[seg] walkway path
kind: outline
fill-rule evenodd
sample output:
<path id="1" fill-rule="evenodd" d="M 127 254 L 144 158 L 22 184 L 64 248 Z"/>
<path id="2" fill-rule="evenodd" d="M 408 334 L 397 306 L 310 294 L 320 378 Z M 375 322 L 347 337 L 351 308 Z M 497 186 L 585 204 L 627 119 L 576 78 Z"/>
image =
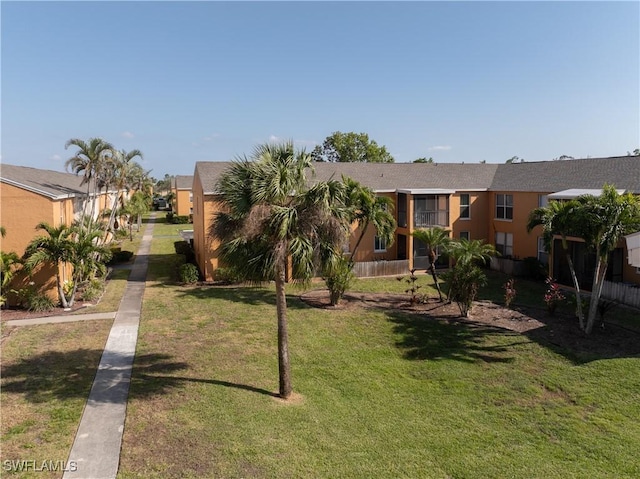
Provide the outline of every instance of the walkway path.
<path id="1" fill-rule="evenodd" d="M 151 214 L 151 221 L 146 227 L 141 244 L 130 274 L 125 291 L 109 335 L 67 463 L 75 465 L 75 471 L 66 471 L 62 479 L 113 479 L 117 475 L 129 388 L 136 345 L 150 249 L 155 218 L 155 214 Z"/>

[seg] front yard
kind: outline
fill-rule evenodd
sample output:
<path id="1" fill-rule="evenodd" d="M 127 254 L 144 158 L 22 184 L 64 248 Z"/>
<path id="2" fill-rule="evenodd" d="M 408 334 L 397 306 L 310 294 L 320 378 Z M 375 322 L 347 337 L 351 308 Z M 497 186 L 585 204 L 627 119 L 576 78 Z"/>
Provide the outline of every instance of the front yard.
<path id="1" fill-rule="evenodd" d="M 640 335 L 631 329 L 618 330 L 612 325 L 595 333 L 594 342 L 607 343 L 607 348 L 585 347 L 583 339 L 568 343 L 556 340 L 557 328 L 568 315 L 519 332 L 501 327 L 538 303 L 545 286 L 519 282 L 514 314 L 499 309 L 501 320 L 461 321 L 436 302 L 413 309 L 389 307 L 382 298 L 401 298 L 406 285 L 391 278 L 357 281 L 353 295 L 376 295 L 378 304 L 356 301 L 339 308 L 314 307 L 301 299 L 301 289 L 288 289 L 290 349 L 295 397 L 285 404 L 276 397 L 277 375 L 275 297 L 273 288 L 185 287 L 170 283 L 175 279 L 177 227 L 158 223 L 155 229 L 121 455 L 119 478 L 324 478 L 328 477 L 521 478 L 640 478 L 640 349 Z M 66 460 L 111 320 L 14 329 L 2 344 L 2 459 Z M 490 274 L 491 284 L 480 299 L 500 303 L 505 276 Z M 617 318 L 638 323 L 637 313 L 620 309 L 610 313 L 614 323 Z M 62 474 L 36 473 L 11 477 L 58 477 Z M 420 282 L 433 298 L 429 277 L 423 275 Z M 633 340 L 616 342 L 622 336 Z"/>

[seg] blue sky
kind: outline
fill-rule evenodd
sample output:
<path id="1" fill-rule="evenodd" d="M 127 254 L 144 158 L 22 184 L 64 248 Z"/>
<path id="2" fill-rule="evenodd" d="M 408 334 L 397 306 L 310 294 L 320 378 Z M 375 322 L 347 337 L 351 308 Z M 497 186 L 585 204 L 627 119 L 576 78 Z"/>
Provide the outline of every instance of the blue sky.
<path id="1" fill-rule="evenodd" d="M 124 150 L 139 149 L 144 153 L 144 165 L 157 179 L 168 174 L 192 174 L 196 160 L 225 161 L 250 152 L 256 144 L 290 138 L 309 151 L 334 131 L 366 132 L 402 163 L 429 156 L 440 162 L 504 162 L 513 155 L 535 162 L 569 154 L 575 157 L 623 155 L 640 146 L 640 2 L 160 2 L 1 2 L 2 78 L 2 162 L 60 170 L 73 151 L 63 148 L 69 138 L 102 137 Z"/>

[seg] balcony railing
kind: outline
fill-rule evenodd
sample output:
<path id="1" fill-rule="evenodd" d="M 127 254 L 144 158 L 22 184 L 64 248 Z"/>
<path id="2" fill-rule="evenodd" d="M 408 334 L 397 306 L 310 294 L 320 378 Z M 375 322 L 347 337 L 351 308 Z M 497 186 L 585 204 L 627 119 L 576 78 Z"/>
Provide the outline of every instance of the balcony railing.
<path id="1" fill-rule="evenodd" d="M 422 227 L 441 226 L 449 226 L 449 211 L 417 211 L 414 215 L 414 226 L 418 228 Z"/>

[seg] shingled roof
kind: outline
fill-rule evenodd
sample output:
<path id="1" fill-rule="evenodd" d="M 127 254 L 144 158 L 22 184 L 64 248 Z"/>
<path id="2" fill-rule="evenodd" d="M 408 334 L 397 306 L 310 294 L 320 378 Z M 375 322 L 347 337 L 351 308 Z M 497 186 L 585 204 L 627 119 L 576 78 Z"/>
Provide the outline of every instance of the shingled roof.
<path id="1" fill-rule="evenodd" d="M 35 193 L 53 199 L 59 199 L 76 196 L 84 196 L 86 193 L 86 185 L 81 185 L 82 177 L 74 174 L 56 171 L 14 165 L 2 164 L 0 167 L 0 181 Z"/>
<path id="2" fill-rule="evenodd" d="M 614 185 L 618 189 L 622 189 L 640 195 L 640 156 L 624 156 L 622 157 L 594 158 L 552 161 L 514 163 L 500 165 L 491 184 L 490 189 L 494 191 L 519 191 L 542 192 L 554 192 L 571 188 L 582 189 L 601 189 L 605 183 Z"/>
<path id="3" fill-rule="evenodd" d="M 419 189 L 442 189 L 460 191 L 523 191 L 549 193 L 571 188 L 600 189 L 605 183 L 612 184 L 617 188 L 640 194 L 640 157 L 636 156 L 502 164 L 456 163 L 314 163 L 315 174 L 312 181 L 324 181 L 332 178 L 339 180 L 344 174 L 378 192 Z M 215 194 L 215 182 L 231 162 L 197 162 L 196 169 L 206 194 Z"/>
<path id="4" fill-rule="evenodd" d="M 174 187 L 179 190 L 192 190 L 194 175 L 176 175 L 174 178 Z"/>

